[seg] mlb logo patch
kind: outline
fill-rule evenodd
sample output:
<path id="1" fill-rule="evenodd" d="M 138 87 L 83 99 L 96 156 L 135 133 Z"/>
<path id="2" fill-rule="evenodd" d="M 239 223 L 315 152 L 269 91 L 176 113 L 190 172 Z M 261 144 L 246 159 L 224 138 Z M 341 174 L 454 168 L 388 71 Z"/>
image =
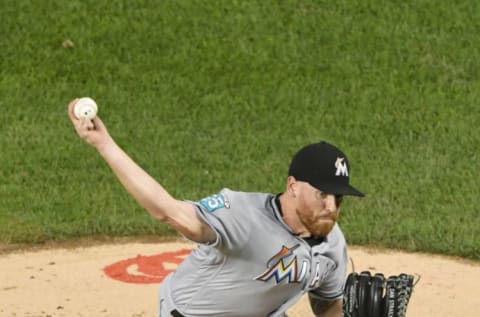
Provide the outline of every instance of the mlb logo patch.
<path id="1" fill-rule="evenodd" d="M 223 194 L 219 193 L 219 194 L 212 195 L 208 197 L 201 199 L 199 202 L 202 206 L 206 208 L 209 212 L 213 212 L 221 208 L 229 208 L 230 206 L 227 199 L 226 198 Z"/>

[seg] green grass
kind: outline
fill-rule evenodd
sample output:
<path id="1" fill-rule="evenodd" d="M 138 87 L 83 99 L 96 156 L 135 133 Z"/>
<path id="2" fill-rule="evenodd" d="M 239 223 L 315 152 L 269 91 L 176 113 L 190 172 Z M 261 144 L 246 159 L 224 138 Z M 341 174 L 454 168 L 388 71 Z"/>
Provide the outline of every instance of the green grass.
<path id="1" fill-rule="evenodd" d="M 131 156 L 178 198 L 198 199 L 225 187 L 241 190 L 282 192 L 290 156 L 302 145 L 324 139 L 337 144 L 350 156 L 352 183 L 368 194 L 367 199 L 347 199 L 340 221 L 349 243 L 449 254 L 480 260 L 480 228 L 478 184 L 479 107 L 480 93 L 480 8 L 476 1 L 320 1 L 104 1 L 0 0 L 0 243 L 36 243 L 93 235 L 126 236 L 174 234 L 172 230 L 154 221 L 127 195 L 97 153 L 76 137 L 66 115 L 67 102 L 77 96 L 91 96 L 98 101 L 101 116 L 117 141 Z M 61 46 L 66 39 L 74 43 L 73 47 Z"/>

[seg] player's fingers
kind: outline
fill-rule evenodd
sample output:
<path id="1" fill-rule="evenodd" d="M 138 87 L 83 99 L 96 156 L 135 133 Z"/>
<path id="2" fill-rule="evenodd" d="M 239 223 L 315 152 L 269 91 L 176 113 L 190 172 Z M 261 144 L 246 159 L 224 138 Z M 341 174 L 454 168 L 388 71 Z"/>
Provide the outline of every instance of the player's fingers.
<path id="1" fill-rule="evenodd" d="M 75 128 L 79 136 L 84 139 L 87 137 L 88 131 L 87 123 L 85 119 L 76 119 L 75 124 Z"/>
<path id="2" fill-rule="evenodd" d="M 72 122 L 78 121 L 74 113 L 74 107 L 78 100 L 78 98 L 75 98 L 69 103 L 68 108 L 68 114 Z"/>
<path id="3" fill-rule="evenodd" d="M 92 121 L 86 118 L 83 118 L 76 120 L 79 121 L 79 126 L 80 130 L 85 131 L 89 131 L 94 129 L 95 127 Z"/>
<path id="4" fill-rule="evenodd" d="M 93 120 L 83 119 L 87 121 L 86 124 L 87 130 L 95 130 L 95 126 L 93 122 L 91 121 Z"/>
<path id="5" fill-rule="evenodd" d="M 92 121 L 95 128 L 95 130 L 99 131 L 103 131 L 102 132 L 107 130 L 102 120 L 97 116 L 96 116 L 90 121 Z"/>

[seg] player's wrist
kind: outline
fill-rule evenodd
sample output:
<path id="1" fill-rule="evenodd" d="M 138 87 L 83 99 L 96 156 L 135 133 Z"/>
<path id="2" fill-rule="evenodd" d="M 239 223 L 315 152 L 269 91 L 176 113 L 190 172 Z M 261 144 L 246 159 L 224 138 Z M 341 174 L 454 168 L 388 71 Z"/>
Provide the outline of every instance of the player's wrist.
<path id="1" fill-rule="evenodd" d="M 113 154 L 118 148 L 118 146 L 111 137 L 107 137 L 103 140 L 94 145 L 94 146 L 101 155 L 106 158 L 107 157 Z"/>

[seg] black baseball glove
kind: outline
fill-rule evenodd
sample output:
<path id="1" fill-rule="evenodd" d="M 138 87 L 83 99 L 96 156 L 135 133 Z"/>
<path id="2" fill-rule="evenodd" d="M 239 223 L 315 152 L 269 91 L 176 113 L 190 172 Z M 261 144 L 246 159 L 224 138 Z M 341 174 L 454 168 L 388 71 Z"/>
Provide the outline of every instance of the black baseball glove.
<path id="1" fill-rule="evenodd" d="M 414 276 L 402 273 L 397 276 L 391 276 L 387 278 L 381 273 L 377 273 L 373 275 L 368 271 L 364 271 L 360 273 L 353 272 L 348 275 L 345 285 L 343 307 L 343 317 L 405 317 L 407 308 L 414 286 Z"/>

